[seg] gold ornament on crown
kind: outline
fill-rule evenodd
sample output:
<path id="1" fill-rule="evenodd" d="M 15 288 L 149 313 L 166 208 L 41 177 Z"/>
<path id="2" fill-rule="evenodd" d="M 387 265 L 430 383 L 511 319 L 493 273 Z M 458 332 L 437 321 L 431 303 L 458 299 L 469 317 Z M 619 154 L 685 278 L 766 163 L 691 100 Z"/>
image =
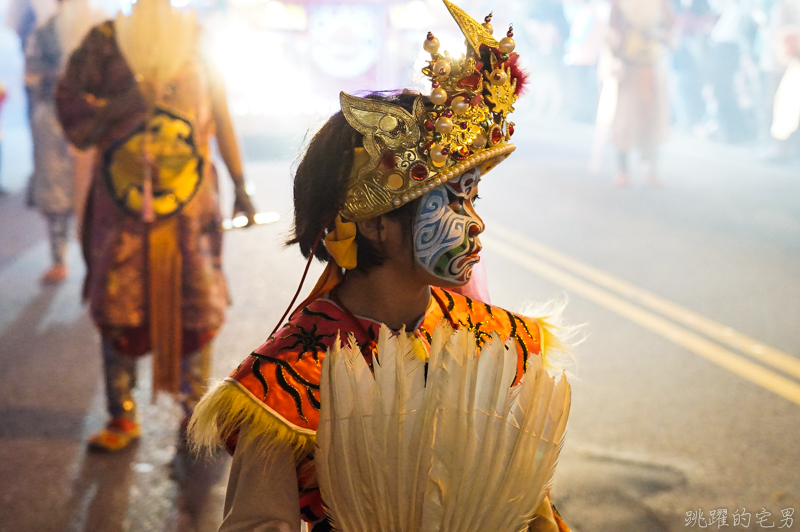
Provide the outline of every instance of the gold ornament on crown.
<path id="1" fill-rule="evenodd" d="M 516 149 L 509 139 L 514 134 L 514 123 L 507 120 L 517 98 L 518 80 L 512 67 L 516 62 L 515 46 L 512 28 L 500 42 L 492 36 L 491 13 L 481 25 L 449 0 L 442 0 L 461 29 L 467 41 L 467 53 L 455 59 L 449 53 L 439 54 L 439 40 L 429 33 L 422 47 L 432 56 L 422 71 L 432 82 L 429 106 L 420 95 L 414 103 L 412 113 L 393 103 L 357 97 L 341 93 L 341 109 L 349 124 L 363 135 L 363 148 L 356 148 L 346 199 L 341 211 L 344 217 L 357 223 L 385 213 L 417 198 L 469 170 L 478 166 L 484 175 Z M 488 55 L 489 68 L 484 64 Z"/>

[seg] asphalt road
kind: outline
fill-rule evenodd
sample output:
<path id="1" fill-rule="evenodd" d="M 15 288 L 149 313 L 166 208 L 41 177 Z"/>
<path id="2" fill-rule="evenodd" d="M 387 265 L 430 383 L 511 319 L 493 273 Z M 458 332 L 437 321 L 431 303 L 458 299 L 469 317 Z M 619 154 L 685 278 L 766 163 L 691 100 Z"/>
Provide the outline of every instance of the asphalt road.
<path id="1" fill-rule="evenodd" d="M 800 291 L 800 167 L 762 164 L 749 148 L 722 146 L 674 136 L 662 154 L 664 188 L 650 188 L 636 171 L 631 188 L 614 188 L 609 160 L 596 176 L 586 170 L 592 131 L 570 123 L 538 123 L 517 129 L 518 153 L 482 180 L 478 209 L 487 223 L 484 252 L 493 303 L 517 311 L 554 298 L 569 299 L 565 314 L 568 323 L 583 325 L 584 342 L 575 349 L 572 415 L 552 497 L 575 532 L 652 532 L 685 530 L 707 524 L 712 511 L 727 509 L 727 529 L 747 529 L 734 524 L 734 514 L 751 514 L 750 529 L 790 527 L 781 511 L 796 510 L 791 529 L 800 529 Z M 221 517 L 227 462 L 224 456 L 195 464 L 173 459 L 179 413 L 170 400 L 161 396 L 153 405 L 147 385 L 138 391 L 145 431 L 140 444 L 114 456 L 86 453 L 84 439 L 105 423 L 98 338 L 79 300 L 83 268 L 76 244 L 70 244 L 70 278 L 58 287 L 43 287 L 37 282 L 49 259 L 43 223 L 38 214 L 24 209 L 20 185 L 25 165 L 19 149 L 9 150 L 4 165 L 17 173 L 3 178 L 13 193 L 0 201 L 0 531 L 98 531 L 215 530 Z M 247 173 L 256 184 L 258 208 L 281 213 L 280 223 L 226 234 L 225 266 L 233 297 L 227 323 L 215 343 L 214 376 L 221 378 L 268 335 L 295 290 L 303 263 L 297 252 L 280 246 L 289 228 L 291 150 L 299 138 L 281 139 L 278 149 L 249 142 Z M 687 525 L 687 512 L 703 511 L 703 521 Z M 149 377 L 149 358 L 139 364 L 145 385 Z M 756 522 L 762 508 L 771 513 L 762 525 Z"/>

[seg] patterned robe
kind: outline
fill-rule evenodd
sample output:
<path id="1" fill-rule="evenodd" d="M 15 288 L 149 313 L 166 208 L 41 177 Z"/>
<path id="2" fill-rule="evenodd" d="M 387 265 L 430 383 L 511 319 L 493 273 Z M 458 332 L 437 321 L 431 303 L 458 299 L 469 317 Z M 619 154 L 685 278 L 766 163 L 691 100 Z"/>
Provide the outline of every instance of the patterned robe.
<path id="1" fill-rule="evenodd" d="M 381 323 L 353 315 L 331 294 L 313 301 L 299 311 L 278 331 L 243 361 L 224 383 L 204 399 L 207 410 L 195 418 L 202 424 L 201 418 L 214 420 L 212 430 L 227 426 L 229 430 L 221 429 L 229 450 L 232 454 L 237 444 L 237 428 L 245 415 L 256 425 L 260 420 L 265 424 L 254 431 L 294 444 L 304 454 L 297 468 L 302 518 L 312 524 L 311 531 L 330 530 L 320 495 L 313 464 L 313 441 L 320 415 L 320 394 L 319 389 L 321 366 L 327 351 L 337 340 L 352 335 L 370 366 Z M 540 356 L 547 333 L 539 322 L 446 290 L 433 288 L 431 302 L 419 325 L 412 332 L 429 350 L 432 332 L 441 321 L 446 320 L 455 328 L 467 327 L 474 332 L 477 344 L 481 347 L 495 331 L 504 339 L 513 338 L 516 344 L 518 357 L 515 386 L 526 371 L 529 357 Z M 534 522 L 533 530 L 569 531 L 546 498 L 546 510 Z"/>
<path id="2" fill-rule="evenodd" d="M 140 182 L 144 167 L 136 152 L 145 141 L 160 153 L 154 183 L 154 201 L 166 202 L 176 198 L 177 208 L 156 220 L 149 230 L 166 230 L 177 243 L 181 269 L 178 291 L 184 353 L 196 351 L 211 339 L 223 321 L 228 295 L 221 267 L 221 222 L 216 175 L 210 156 L 210 138 L 215 135 L 215 111 L 212 100 L 217 91 L 223 91 L 222 84 L 199 54 L 194 54 L 155 102 L 155 111 L 148 115 L 145 100 L 138 91 L 136 81 L 117 44 L 113 21 L 108 21 L 93 28 L 71 57 L 65 73 L 58 84 L 56 99 L 61 122 L 68 139 L 79 148 L 96 147 L 98 153 L 85 210 L 82 240 L 87 267 L 84 295 L 90 303 L 92 318 L 101 329 L 115 338 L 117 349 L 137 356 L 150 350 L 148 306 L 148 229 L 136 207 L 141 205 Z M 160 179 L 175 188 L 163 193 L 156 190 Z"/>

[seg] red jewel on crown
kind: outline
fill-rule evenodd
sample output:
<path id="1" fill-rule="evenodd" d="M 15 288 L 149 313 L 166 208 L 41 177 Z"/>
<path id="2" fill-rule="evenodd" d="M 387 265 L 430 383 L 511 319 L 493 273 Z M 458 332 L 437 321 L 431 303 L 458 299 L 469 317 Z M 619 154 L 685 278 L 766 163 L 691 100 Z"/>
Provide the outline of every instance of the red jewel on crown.
<path id="1" fill-rule="evenodd" d="M 422 181 L 428 177 L 428 168 L 423 164 L 418 164 L 413 166 L 410 173 L 413 179 L 418 181 Z"/>
<path id="2" fill-rule="evenodd" d="M 492 130 L 491 135 L 491 139 L 494 144 L 498 143 L 502 140 L 503 136 L 502 132 L 499 127 L 494 127 Z"/>

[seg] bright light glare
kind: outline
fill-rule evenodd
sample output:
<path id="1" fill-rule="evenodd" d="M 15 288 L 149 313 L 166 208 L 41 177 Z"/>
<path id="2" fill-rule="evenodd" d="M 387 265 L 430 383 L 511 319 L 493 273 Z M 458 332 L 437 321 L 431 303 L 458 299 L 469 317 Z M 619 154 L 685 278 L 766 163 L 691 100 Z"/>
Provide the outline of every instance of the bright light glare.
<path id="1" fill-rule="evenodd" d="M 305 8 L 301 5 L 288 5 L 276 0 L 270 0 L 264 6 L 262 17 L 263 25 L 268 28 L 287 30 L 306 30 L 308 23 Z"/>
<path id="2" fill-rule="evenodd" d="M 420 0 L 415 0 L 409 3 L 391 6 L 389 14 L 390 16 L 390 22 L 393 27 L 403 30 L 418 30 L 423 29 L 430 25 L 431 19 L 430 12 L 426 4 Z"/>
<path id="3" fill-rule="evenodd" d="M 264 7 L 264 14 L 265 18 L 274 20 L 276 19 L 280 19 L 285 16 L 286 10 L 286 6 L 281 2 L 272 0 L 266 3 Z"/>
<path id="4" fill-rule="evenodd" d="M 268 224 L 277 222 L 280 218 L 279 214 L 275 212 L 263 212 L 261 213 L 257 213 L 254 218 L 256 224 Z"/>
<path id="5" fill-rule="evenodd" d="M 280 215 L 275 212 L 264 212 L 255 214 L 254 219 L 255 225 L 263 225 L 275 223 L 280 220 Z M 246 227 L 248 221 L 246 216 L 240 215 L 231 220 L 227 219 L 222 222 L 222 229 L 227 230 Z"/>

